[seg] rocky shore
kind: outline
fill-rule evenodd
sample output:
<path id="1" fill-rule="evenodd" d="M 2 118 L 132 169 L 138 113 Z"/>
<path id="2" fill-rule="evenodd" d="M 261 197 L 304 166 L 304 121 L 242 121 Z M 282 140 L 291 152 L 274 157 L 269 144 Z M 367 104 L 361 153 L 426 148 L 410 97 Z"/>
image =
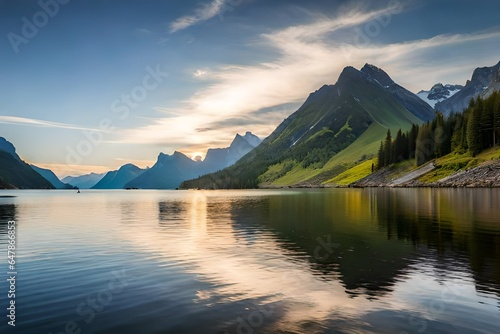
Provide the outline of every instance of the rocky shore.
<path id="1" fill-rule="evenodd" d="M 459 172 L 436 182 L 429 184 L 424 184 L 416 180 L 403 184 L 403 186 L 412 187 L 476 187 L 480 188 L 489 187 L 500 187 L 500 161 L 489 163 L 465 171 Z"/>
<path id="2" fill-rule="evenodd" d="M 428 183 L 420 181 L 421 177 L 429 173 L 438 172 L 440 167 L 432 161 L 416 169 L 409 171 L 409 166 L 405 165 L 397 167 L 393 165 L 374 172 L 366 177 L 347 186 L 343 186 L 332 184 L 325 184 L 318 178 L 299 184 L 283 186 L 278 186 L 267 184 L 261 184 L 258 188 L 267 189 L 280 189 L 287 188 L 291 189 L 310 188 L 358 188 L 381 187 L 405 188 L 428 187 L 436 188 L 440 187 L 447 188 L 481 188 L 500 187 L 500 159 L 496 159 L 485 162 L 478 166 L 467 170 L 459 171 L 451 175 L 434 182 Z"/>
<path id="3" fill-rule="evenodd" d="M 451 188 L 464 187 L 475 187 L 479 188 L 492 187 L 500 187 L 500 161 L 494 160 L 483 164 L 477 167 L 467 170 L 458 172 L 452 175 L 432 183 L 424 183 L 419 181 L 419 177 L 434 170 L 436 168 L 432 162 L 414 171 L 398 177 L 393 177 L 398 172 L 390 169 L 384 169 L 376 172 L 361 180 L 351 184 L 351 187 L 447 187 Z"/>

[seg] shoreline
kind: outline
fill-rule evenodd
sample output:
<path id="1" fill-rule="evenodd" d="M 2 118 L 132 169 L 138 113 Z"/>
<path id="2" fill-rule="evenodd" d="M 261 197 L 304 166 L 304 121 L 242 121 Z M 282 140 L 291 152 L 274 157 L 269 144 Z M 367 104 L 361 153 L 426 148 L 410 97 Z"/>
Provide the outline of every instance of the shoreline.
<path id="1" fill-rule="evenodd" d="M 262 185 L 258 189 L 302 189 L 349 188 L 500 188 L 500 160 L 492 160 L 470 169 L 464 170 L 459 170 L 437 181 L 426 183 L 419 181 L 421 177 L 430 173 L 435 173 L 439 171 L 439 167 L 432 161 L 414 170 L 395 176 L 391 166 L 374 172 L 366 177 L 347 185 L 323 184 L 305 183 L 294 185 L 284 186 Z"/>
<path id="2" fill-rule="evenodd" d="M 381 184 L 382 185 L 359 186 L 312 186 L 285 186 L 267 187 L 253 188 L 259 190 L 271 190 L 294 189 L 365 189 L 388 188 L 392 188 L 390 189 L 399 188 L 413 189 L 422 188 L 429 188 L 452 189 L 471 189 L 475 188 L 479 189 L 496 188 L 500 188 L 500 185 L 486 186 L 466 185 L 468 186 L 456 186 L 430 185 L 401 185 L 395 186 L 391 185 Z M 244 189 L 216 189 L 219 190 L 246 190 Z M 181 189 L 184 190 L 190 190 L 188 189 Z"/>

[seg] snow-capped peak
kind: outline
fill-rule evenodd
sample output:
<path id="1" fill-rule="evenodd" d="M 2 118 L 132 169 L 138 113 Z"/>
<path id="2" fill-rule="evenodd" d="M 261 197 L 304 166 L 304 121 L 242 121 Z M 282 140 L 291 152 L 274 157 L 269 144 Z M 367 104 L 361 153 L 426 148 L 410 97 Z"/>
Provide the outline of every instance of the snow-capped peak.
<path id="1" fill-rule="evenodd" d="M 423 90 L 416 94 L 421 98 L 421 99 L 427 103 L 434 109 L 436 104 L 445 100 L 451 97 L 464 88 L 460 85 L 455 85 L 438 83 L 431 88 L 428 92 Z"/>

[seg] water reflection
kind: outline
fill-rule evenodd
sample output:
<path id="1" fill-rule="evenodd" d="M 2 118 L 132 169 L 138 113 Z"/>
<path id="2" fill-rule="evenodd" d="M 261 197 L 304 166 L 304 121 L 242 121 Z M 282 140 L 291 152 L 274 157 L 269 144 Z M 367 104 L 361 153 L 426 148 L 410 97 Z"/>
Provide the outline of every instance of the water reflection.
<path id="1" fill-rule="evenodd" d="M 183 192 L 180 198 L 161 199 L 158 203 L 158 229 L 143 229 L 124 234 L 170 263 L 174 261 L 199 281 L 208 284 L 197 291 L 194 302 L 209 307 L 221 307 L 230 304 L 236 316 L 260 306 L 272 306 L 275 313 L 264 322 L 270 332 L 285 329 L 300 332 L 330 327 L 350 329 L 364 327 L 367 322 L 390 330 L 409 327 L 407 319 L 419 313 L 428 318 L 432 312 L 422 308 L 424 303 L 439 295 L 443 286 L 472 284 L 487 299 L 482 299 L 470 290 L 461 293 L 467 303 L 452 305 L 455 312 L 450 318 L 460 323 L 462 315 L 474 309 L 470 303 L 491 304 L 491 293 L 499 295 L 500 232 L 499 197 L 496 191 L 480 193 L 445 190 L 423 190 L 390 189 L 349 190 L 252 194 L 211 192 Z M 452 325 L 435 315 L 435 320 L 426 325 L 445 331 Z M 390 325 L 383 323 L 389 319 L 401 319 Z M 228 328 L 237 325 L 229 320 Z"/>
<path id="2" fill-rule="evenodd" d="M 364 294 L 371 299 L 389 292 L 400 275 L 404 275 L 412 249 L 409 245 L 398 243 L 388 243 L 385 235 L 374 223 L 376 216 L 375 195 L 356 190 L 351 192 L 336 192 L 327 194 L 314 192 L 310 192 L 303 195 L 279 198 L 269 197 L 267 205 L 271 210 L 263 209 L 268 212 L 266 220 L 269 226 L 288 241 L 282 245 L 288 251 L 295 251 L 300 258 L 306 253 L 310 268 L 314 274 L 324 280 L 339 279 L 350 297 Z M 234 210 L 234 221 L 240 220 L 240 212 Z"/>
<path id="3" fill-rule="evenodd" d="M 427 189 L 416 192 L 402 189 L 383 192 L 379 201 L 379 224 L 388 230 L 388 238 L 395 238 L 401 240 L 411 240 L 414 245 L 420 252 L 432 253 L 432 260 L 439 272 L 446 272 L 450 270 L 461 271 L 470 271 L 473 275 L 478 291 L 494 292 L 499 296 L 500 276 L 500 209 L 500 197 L 498 191 L 490 189 Z"/>
<path id="4" fill-rule="evenodd" d="M 8 221 L 15 220 L 16 220 L 16 206 L 17 205 L 13 204 L 14 199 L 10 198 L 0 198 L 0 236 L 8 233 Z"/>
<path id="5" fill-rule="evenodd" d="M 185 217 L 187 209 L 187 203 L 179 201 L 163 201 L 158 203 L 159 221 L 162 222 L 166 222 L 182 220 Z"/>
<path id="6" fill-rule="evenodd" d="M 391 189 L 337 189 L 333 190 L 245 191 L 86 192 L 79 195 L 66 192 L 21 192 L 17 199 L 0 199 L 0 222 L 19 219 L 23 283 L 18 303 L 24 306 L 22 333 L 61 332 L 68 321 L 75 320 L 84 332 L 107 333 L 336 333 L 396 333 L 407 332 L 480 333 L 499 333 L 500 239 L 499 190 Z M 113 271 L 127 268 L 131 283 L 89 324 L 75 312 L 78 305 L 107 286 Z M 0 233 L 6 229 L 0 223 Z M 0 296 L 0 304 L 7 299 Z"/>
<path id="7" fill-rule="evenodd" d="M 258 306 L 273 307 L 273 317 L 267 319 L 265 326 L 272 328 L 276 325 L 306 322 L 319 323 L 327 319 L 333 302 L 346 304 L 348 298 L 337 281 L 328 282 L 311 274 L 297 250 L 284 252 L 281 245 L 292 244 L 284 239 L 277 238 L 275 231 L 262 225 L 269 213 L 266 209 L 270 199 L 258 197 L 218 197 L 197 193 L 183 200 L 163 201 L 158 202 L 159 230 L 142 229 L 126 236 L 164 257 L 165 262 L 175 261 L 187 272 L 196 275 L 197 279 L 210 285 L 198 290 L 194 302 L 212 307 L 231 304 L 232 314 L 244 314 Z M 230 328 L 237 317 L 235 316 L 226 323 Z M 305 307 L 313 311 L 304 313 L 300 311 Z M 290 260 L 299 254 L 298 259 Z"/>

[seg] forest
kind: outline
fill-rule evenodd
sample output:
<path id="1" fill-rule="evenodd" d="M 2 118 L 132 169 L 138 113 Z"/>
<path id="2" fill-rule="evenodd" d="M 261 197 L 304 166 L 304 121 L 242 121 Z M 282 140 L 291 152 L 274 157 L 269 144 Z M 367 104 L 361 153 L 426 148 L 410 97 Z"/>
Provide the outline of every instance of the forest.
<path id="1" fill-rule="evenodd" d="M 378 169 L 398 162 L 414 158 L 418 167 L 434 158 L 438 158 L 453 152 L 463 153 L 468 152 L 474 157 L 483 150 L 500 144 L 500 92 L 495 92 L 489 97 L 484 99 L 479 96 L 471 101 L 467 109 L 462 113 L 452 114 L 446 117 L 438 111 L 434 120 L 421 125 L 413 125 L 410 131 L 403 132 L 399 130 L 394 139 L 389 129 L 385 140 L 381 142 L 378 154 Z"/>

